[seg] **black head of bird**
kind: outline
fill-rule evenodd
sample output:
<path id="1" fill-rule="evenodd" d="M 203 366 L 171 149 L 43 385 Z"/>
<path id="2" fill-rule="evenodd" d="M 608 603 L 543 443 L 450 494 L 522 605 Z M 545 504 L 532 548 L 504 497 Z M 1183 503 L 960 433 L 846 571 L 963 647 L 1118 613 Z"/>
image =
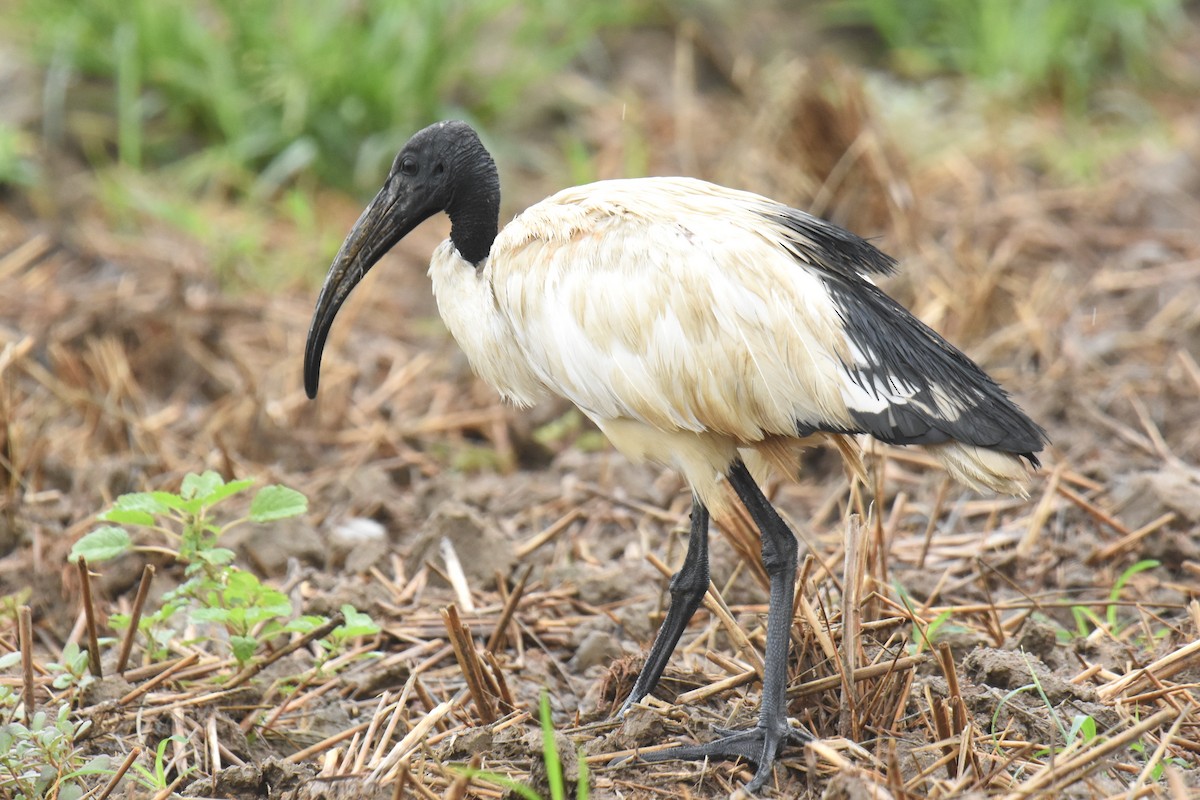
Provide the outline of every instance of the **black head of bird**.
<path id="1" fill-rule="evenodd" d="M 461 256 L 474 265 L 485 260 L 498 231 L 500 191 L 496 165 L 474 130 L 464 122 L 452 121 L 433 124 L 412 136 L 395 158 L 382 188 L 362 213 L 337 254 L 324 282 L 309 332 L 304 371 L 307 397 L 316 397 L 322 352 L 333 320 L 348 295 L 377 261 L 420 223 L 444 210 L 452 220 L 451 238 Z"/>

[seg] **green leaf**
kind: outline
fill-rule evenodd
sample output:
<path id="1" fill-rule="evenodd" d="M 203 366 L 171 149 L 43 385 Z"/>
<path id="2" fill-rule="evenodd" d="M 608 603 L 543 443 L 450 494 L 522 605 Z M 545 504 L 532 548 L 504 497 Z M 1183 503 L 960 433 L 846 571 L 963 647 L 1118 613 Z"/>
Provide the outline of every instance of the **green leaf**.
<path id="1" fill-rule="evenodd" d="M 160 498 L 161 493 L 151 493 L 144 492 L 126 494 L 119 496 L 111 509 L 100 516 L 101 520 L 134 524 L 152 525 L 154 516 L 164 514 L 170 510 L 170 506 Z"/>
<path id="2" fill-rule="evenodd" d="M 85 791 L 83 787 L 73 782 L 65 782 L 60 784 L 57 793 L 58 800 L 80 800 L 85 796 Z"/>
<path id="3" fill-rule="evenodd" d="M 453 772 L 470 778 L 497 785 L 510 791 L 527 800 L 542 800 L 541 796 L 529 786 L 514 780 L 503 774 L 475 769 L 460 765 L 449 765 L 449 769 Z"/>
<path id="4" fill-rule="evenodd" d="M 21 661 L 21 654 L 19 650 L 0 656 L 0 670 L 4 670 L 12 667 Z"/>
<path id="5" fill-rule="evenodd" d="M 122 528 L 110 526 L 98 529 L 86 535 L 76 542 L 67 558 L 71 562 L 76 562 L 81 557 L 86 558 L 89 563 L 94 563 L 111 559 L 128 552 L 132 547 L 132 542 L 128 533 Z"/>
<path id="6" fill-rule="evenodd" d="M 307 633 L 328 621 L 325 617 L 313 615 L 305 615 L 289 622 L 284 626 L 283 631 L 290 633 Z"/>
<path id="7" fill-rule="evenodd" d="M 186 510 L 189 504 L 180 496 L 169 492 L 159 491 L 148 493 L 155 501 L 160 503 L 168 509 L 181 511 Z"/>
<path id="8" fill-rule="evenodd" d="M 107 755 L 97 755 L 88 760 L 83 766 L 69 773 L 66 777 L 71 778 L 88 775 L 103 774 L 108 774 L 112 772 L 111 765 L 111 758 Z"/>
<path id="9" fill-rule="evenodd" d="M 235 552 L 227 548 L 214 547 L 196 552 L 196 558 L 205 563 L 216 566 L 223 566 L 232 562 L 235 557 Z"/>
<path id="10" fill-rule="evenodd" d="M 184 501 L 197 500 L 204 504 L 211 495 L 223 487 L 225 483 L 221 476 L 215 471 L 209 470 L 200 475 L 191 472 L 185 476 L 181 483 L 180 496 Z"/>
<path id="11" fill-rule="evenodd" d="M 195 609 L 189 616 L 195 622 L 202 622 L 220 624 L 224 624 L 230 620 L 231 612 L 227 609 L 215 606 Z"/>
<path id="12" fill-rule="evenodd" d="M 1068 732 L 1066 742 L 1069 746 L 1078 737 L 1082 736 L 1083 742 L 1091 742 L 1096 738 L 1097 732 L 1097 726 L 1095 718 L 1089 715 L 1078 714 L 1073 717 L 1072 724 Z"/>
<path id="13" fill-rule="evenodd" d="M 229 482 L 215 489 L 202 499 L 206 506 L 211 506 L 231 496 L 248 488 L 253 485 L 253 480 L 247 479 L 243 479 Z"/>
<path id="14" fill-rule="evenodd" d="M 264 598 L 258 604 L 246 607 L 246 619 L 249 624 L 254 625 L 264 621 L 285 619 L 292 614 L 292 605 L 286 597 L 280 596 L 282 599 L 272 596 Z"/>
<path id="15" fill-rule="evenodd" d="M 247 636 L 231 636 L 230 641 L 232 652 L 234 656 L 239 662 L 244 663 L 250 660 L 254 655 L 259 644 L 255 638 Z"/>
<path id="16" fill-rule="evenodd" d="M 102 514 L 98 515 L 98 519 L 109 522 L 150 527 L 154 525 L 155 520 L 153 515 L 143 511 L 127 510 L 119 510 L 114 508 Z"/>
<path id="17" fill-rule="evenodd" d="M 250 510 L 250 519 L 255 522 L 266 522 L 300 515 L 307 511 L 307 498 L 299 492 L 281 485 L 271 485 L 264 488 L 257 493 L 252 502 Z"/>
<path id="18" fill-rule="evenodd" d="M 353 605 L 345 604 L 340 608 L 345 619 L 345 623 L 337 628 L 334 633 L 337 637 L 342 639 L 363 636 L 369 636 L 379 633 L 380 627 L 368 614 L 357 611 Z"/>
<path id="19" fill-rule="evenodd" d="M 550 789 L 552 800 L 565 800 L 565 786 L 563 780 L 563 771 L 556 745 L 549 698 L 547 693 L 544 689 L 539 696 L 539 714 L 541 723 L 543 744 L 543 751 L 547 780 Z"/>

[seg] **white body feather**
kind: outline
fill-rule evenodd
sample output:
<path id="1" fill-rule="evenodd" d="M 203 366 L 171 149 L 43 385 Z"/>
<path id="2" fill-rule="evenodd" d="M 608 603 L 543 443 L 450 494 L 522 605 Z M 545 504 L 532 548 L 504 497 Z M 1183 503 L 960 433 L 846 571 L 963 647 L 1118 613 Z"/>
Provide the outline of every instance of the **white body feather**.
<path id="1" fill-rule="evenodd" d="M 765 198 L 692 179 L 657 178 L 597 183 L 565 190 L 529 208 L 501 231 L 485 261 L 477 269 L 462 259 L 448 239 L 434 252 L 429 271 L 441 315 L 478 374 L 511 401 L 526 406 L 549 392 L 571 400 L 606 433 L 617 449 L 632 459 L 651 459 L 680 469 L 704 503 L 716 511 L 724 505 L 719 478 L 743 447 L 779 453 L 779 441 L 798 440 L 798 419 L 835 429 L 854 429 L 851 410 L 880 413 L 912 401 L 913 388 L 894 380 L 856 381 L 853 370 L 872 366 L 846 334 L 843 321 L 817 270 L 787 248 L 789 232 L 763 216 L 776 206 Z M 932 450 L 957 477 L 972 485 L 1017 492 L 1024 472 L 1014 455 L 989 453 L 986 459 L 972 457 L 950 442 Z M 943 413 L 953 413 L 953 404 L 934 392 Z"/>

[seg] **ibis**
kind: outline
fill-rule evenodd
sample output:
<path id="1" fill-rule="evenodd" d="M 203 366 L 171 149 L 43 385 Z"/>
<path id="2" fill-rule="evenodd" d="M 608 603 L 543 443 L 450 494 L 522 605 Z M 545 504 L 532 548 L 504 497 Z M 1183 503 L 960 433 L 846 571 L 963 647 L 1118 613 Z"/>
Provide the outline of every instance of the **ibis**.
<path id="1" fill-rule="evenodd" d="M 761 559 L 770 582 L 761 705 L 755 727 L 719 733 L 714 741 L 657 752 L 653 759 L 746 759 L 757 766 L 749 791 L 762 787 L 785 746 L 812 740 L 788 720 L 785 696 L 798 548 L 796 538 L 760 488 L 749 465 L 795 466 L 795 449 L 829 441 L 853 460 L 860 433 L 893 445 L 922 445 L 955 478 L 973 488 L 1021 495 L 1047 436 L 980 367 L 877 287 L 874 278 L 893 272 L 897 262 L 864 239 L 819 218 L 758 195 L 691 178 L 665 177 L 602 181 L 559 191 L 499 228 L 500 184 L 493 159 L 469 124 L 448 120 L 420 130 L 402 147 L 381 189 L 347 235 L 320 290 L 306 343 L 304 377 L 307 396 L 316 397 L 323 348 L 336 314 L 352 290 L 384 254 L 425 219 L 444 211 L 451 221 L 450 235 L 432 254 L 428 272 L 441 317 L 478 375 L 518 407 L 552 394 L 571 400 L 627 458 L 658 462 L 681 472 L 692 491 L 691 527 L 683 565 L 671 580 L 669 608 L 621 714 L 654 689 L 672 652 L 709 585 L 708 533 L 710 519 L 722 522 L 741 503 L 761 533 Z"/>

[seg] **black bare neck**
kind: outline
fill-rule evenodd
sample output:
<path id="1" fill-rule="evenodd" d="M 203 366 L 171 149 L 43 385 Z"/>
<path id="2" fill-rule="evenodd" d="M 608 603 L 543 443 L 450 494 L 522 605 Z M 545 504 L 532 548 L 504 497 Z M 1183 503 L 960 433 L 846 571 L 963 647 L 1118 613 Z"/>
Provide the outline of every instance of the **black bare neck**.
<path id="1" fill-rule="evenodd" d="M 493 159 L 477 138 L 466 144 L 456 156 L 454 165 L 455 179 L 451 199 L 446 208 L 452 224 L 450 238 L 460 255 L 475 267 L 479 267 L 489 254 L 499 228 L 500 187 L 497 170 Z"/>

